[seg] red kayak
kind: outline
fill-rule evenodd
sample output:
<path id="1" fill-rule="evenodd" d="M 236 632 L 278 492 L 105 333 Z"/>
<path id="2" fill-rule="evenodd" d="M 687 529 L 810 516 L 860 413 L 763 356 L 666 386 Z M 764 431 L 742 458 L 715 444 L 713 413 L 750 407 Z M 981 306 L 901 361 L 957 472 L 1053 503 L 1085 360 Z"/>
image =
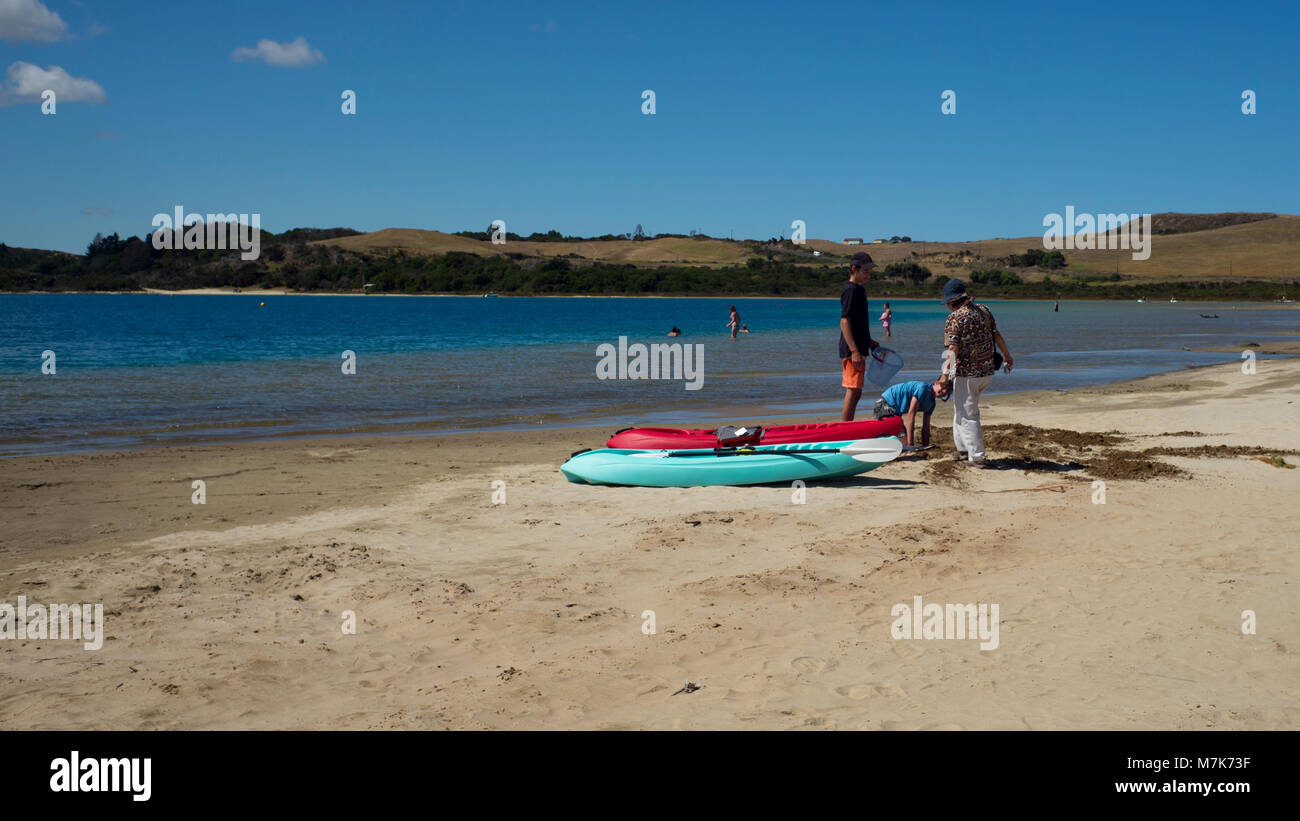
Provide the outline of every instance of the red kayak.
<path id="1" fill-rule="evenodd" d="M 702 429 L 630 428 L 616 432 L 606 443 L 608 448 L 647 450 L 666 449 L 692 449 L 747 445 L 765 445 L 833 441 L 847 441 L 897 435 L 904 431 L 902 417 L 892 417 L 882 420 L 806 424 L 769 427 Z"/>

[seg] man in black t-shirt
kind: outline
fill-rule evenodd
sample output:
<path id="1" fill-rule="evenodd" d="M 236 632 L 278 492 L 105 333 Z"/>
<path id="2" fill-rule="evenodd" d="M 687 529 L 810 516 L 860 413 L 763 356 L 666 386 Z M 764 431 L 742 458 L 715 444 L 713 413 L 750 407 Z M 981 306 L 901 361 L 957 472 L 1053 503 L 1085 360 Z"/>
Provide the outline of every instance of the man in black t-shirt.
<path id="1" fill-rule="evenodd" d="M 871 339 L 867 296 L 863 284 L 869 280 L 871 271 L 876 267 L 870 255 L 864 252 L 856 252 L 850 260 L 850 278 L 841 295 L 841 309 L 839 351 L 842 362 L 842 384 L 846 389 L 842 412 L 842 421 L 852 421 L 863 389 L 866 364 L 865 357 L 879 344 Z"/>

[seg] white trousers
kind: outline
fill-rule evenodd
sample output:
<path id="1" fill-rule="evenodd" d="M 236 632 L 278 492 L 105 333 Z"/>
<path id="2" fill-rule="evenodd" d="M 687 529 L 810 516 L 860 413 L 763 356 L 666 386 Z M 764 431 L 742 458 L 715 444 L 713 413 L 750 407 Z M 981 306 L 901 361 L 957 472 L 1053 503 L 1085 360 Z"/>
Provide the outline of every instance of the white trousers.
<path id="1" fill-rule="evenodd" d="M 985 448 L 980 419 L 979 398 L 991 383 L 993 376 L 980 377 L 954 377 L 953 382 L 953 403 L 954 407 L 953 438 L 957 451 L 966 453 L 972 462 L 985 459 Z"/>

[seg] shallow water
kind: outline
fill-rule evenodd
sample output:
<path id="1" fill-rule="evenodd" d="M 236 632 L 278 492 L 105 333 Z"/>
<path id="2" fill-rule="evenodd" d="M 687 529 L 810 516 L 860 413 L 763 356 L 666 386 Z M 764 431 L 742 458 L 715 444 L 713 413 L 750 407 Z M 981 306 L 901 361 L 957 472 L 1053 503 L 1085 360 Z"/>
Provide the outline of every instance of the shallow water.
<path id="1" fill-rule="evenodd" d="M 837 417 L 842 393 L 838 352 L 838 299 L 336 297 L 251 295 L 228 296 L 102 295 L 0 295 L 0 456 L 102 450 L 184 442 L 224 441 L 325 432 L 432 432 L 608 422 L 617 425 L 717 420 L 717 409 L 763 406 L 773 419 L 785 415 Z M 1058 314 L 1050 301 L 989 303 L 1017 361 L 1014 374 L 995 377 L 991 393 L 1104 383 L 1183 367 L 1239 360 L 1239 354 L 1199 353 L 1189 349 L 1268 342 L 1271 334 L 1300 327 L 1300 312 L 1256 303 L 1064 302 Z M 616 345 L 622 335 L 630 342 L 703 344 L 703 378 L 700 390 L 685 390 L 685 380 L 598 380 L 598 345 Z M 894 300 L 894 337 L 885 341 L 878 319 L 884 301 L 872 299 L 872 334 L 904 357 L 905 365 L 894 381 L 937 376 L 945 308 L 935 301 Z M 724 326 L 732 303 L 753 332 L 731 341 Z M 56 374 L 42 374 L 42 351 L 56 352 Z M 341 373 L 344 350 L 356 352 L 356 375 Z M 686 332 L 677 340 L 663 337 L 673 324 Z"/>

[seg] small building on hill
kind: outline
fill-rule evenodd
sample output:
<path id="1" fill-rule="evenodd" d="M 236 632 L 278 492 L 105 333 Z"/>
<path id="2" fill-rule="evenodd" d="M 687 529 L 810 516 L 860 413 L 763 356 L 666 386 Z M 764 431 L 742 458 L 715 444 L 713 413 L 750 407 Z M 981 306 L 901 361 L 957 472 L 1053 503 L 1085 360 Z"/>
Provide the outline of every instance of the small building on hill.
<path id="1" fill-rule="evenodd" d="M 884 244 L 888 242 L 888 240 L 882 238 L 878 238 L 873 241 L 873 244 Z"/>
<path id="2" fill-rule="evenodd" d="M 843 240 L 843 244 L 848 245 L 859 245 L 863 243 L 863 238 L 846 238 Z"/>

